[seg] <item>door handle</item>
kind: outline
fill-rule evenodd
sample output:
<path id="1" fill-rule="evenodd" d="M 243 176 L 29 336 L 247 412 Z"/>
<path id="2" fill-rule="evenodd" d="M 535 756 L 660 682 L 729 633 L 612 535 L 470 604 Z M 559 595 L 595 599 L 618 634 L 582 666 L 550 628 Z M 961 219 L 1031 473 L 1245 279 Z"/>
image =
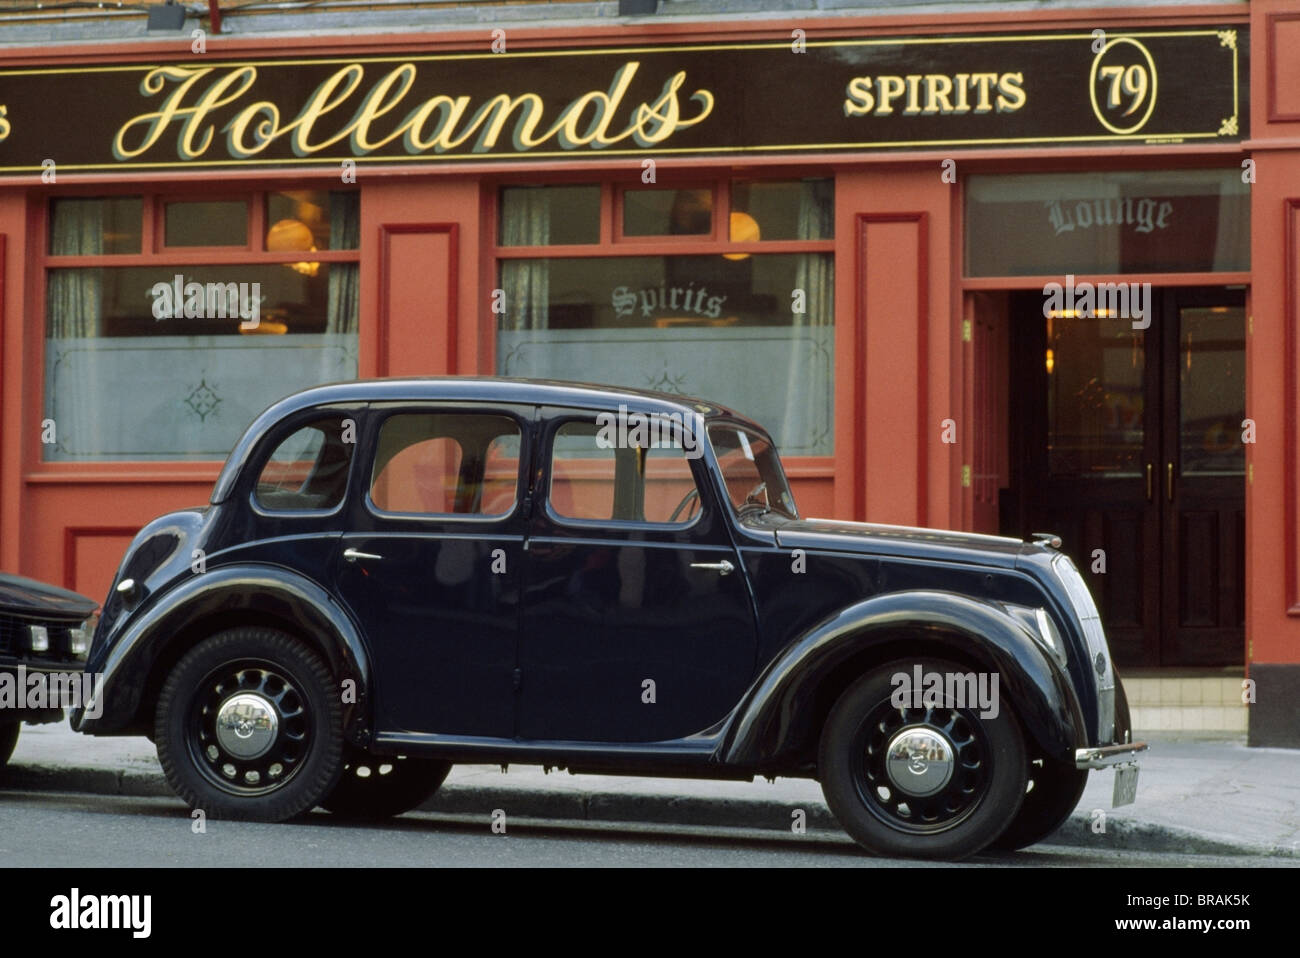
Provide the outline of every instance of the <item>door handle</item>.
<path id="1" fill-rule="evenodd" d="M 701 562 L 691 563 L 691 568 L 705 569 L 717 571 L 722 575 L 727 575 L 734 571 L 735 567 L 730 561 L 725 559 L 719 562 Z"/>
<path id="2" fill-rule="evenodd" d="M 1174 498 L 1174 464 L 1170 460 L 1167 464 L 1167 497 L 1168 501 L 1172 502 Z"/>
<path id="3" fill-rule="evenodd" d="M 347 548 L 343 553 L 344 559 L 350 562 L 354 562 L 359 559 L 370 560 L 381 560 L 382 556 L 371 553 L 363 552 L 353 548 Z"/>
<path id="4" fill-rule="evenodd" d="M 1153 501 L 1153 464 L 1149 462 L 1146 465 L 1146 498 L 1149 503 Z"/>

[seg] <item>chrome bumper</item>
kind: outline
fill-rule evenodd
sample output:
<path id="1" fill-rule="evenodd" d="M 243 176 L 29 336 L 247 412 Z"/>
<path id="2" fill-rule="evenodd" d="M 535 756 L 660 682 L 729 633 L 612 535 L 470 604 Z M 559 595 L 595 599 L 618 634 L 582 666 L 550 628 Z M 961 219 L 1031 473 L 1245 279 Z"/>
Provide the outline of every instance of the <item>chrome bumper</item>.
<path id="1" fill-rule="evenodd" d="M 1149 749 L 1145 742 L 1138 742 L 1098 747 L 1083 748 L 1075 750 L 1075 764 L 1077 769 L 1100 769 L 1132 762 L 1136 754 Z"/>

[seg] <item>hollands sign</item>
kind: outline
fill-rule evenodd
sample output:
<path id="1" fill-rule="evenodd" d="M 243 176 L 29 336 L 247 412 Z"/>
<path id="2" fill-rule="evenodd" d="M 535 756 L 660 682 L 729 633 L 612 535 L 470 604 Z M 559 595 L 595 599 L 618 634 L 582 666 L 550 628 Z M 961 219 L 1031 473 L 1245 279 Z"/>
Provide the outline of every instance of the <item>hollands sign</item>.
<path id="1" fill-rule="evenodd" d="M 0 174 L 40 173 L 43 161 L 54 160 L 60 173 L 140 169 L 276 167 L 354 162 L 384 164 L 531 158 L 560 160 L 598 157 L 821 152 L 964 147 L 1234 141 L 1246 136 L 1249 68 L 1245 27 L 1174 29 L 1116 33 L 1101 40 L 1092 33 L 976 34 L 937 37 L 809 40 L 799 53 L 788 41 L 653 47 L 233 61 L 197 55 L 180 62 L 0 70 Z"/>

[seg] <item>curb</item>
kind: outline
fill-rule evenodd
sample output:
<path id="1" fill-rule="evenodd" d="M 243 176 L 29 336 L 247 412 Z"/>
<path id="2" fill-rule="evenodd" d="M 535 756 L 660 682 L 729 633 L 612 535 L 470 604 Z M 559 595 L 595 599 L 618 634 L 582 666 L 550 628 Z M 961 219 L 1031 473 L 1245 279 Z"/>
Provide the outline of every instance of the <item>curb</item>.
<path id="1" fill-rule="evenodd" d="M 454 816 L 487 816 L 500 807 L 522 818 L 610 824 L 630 823 L 752 829 L 790 835 L 793 811 L 803 809 L 807 831 L 841 836 L 849 840 L 824 803 L 653 794 L 451 784 L 443 787 L 418 810 Z M 1300 847 L 1241 842 L 1225 836 L 1172 826 L 1110 818 L 1102 835 L 1092 831 L 1090 814 L 1078 811 L 1042 844 L 1122 851 L 1233 856 L 1300 858 Z M 12 765 L 0 773 L 0 790 L 50 791 L 151 798 L 174 796 L 160 771 L 30 765 Z"/>

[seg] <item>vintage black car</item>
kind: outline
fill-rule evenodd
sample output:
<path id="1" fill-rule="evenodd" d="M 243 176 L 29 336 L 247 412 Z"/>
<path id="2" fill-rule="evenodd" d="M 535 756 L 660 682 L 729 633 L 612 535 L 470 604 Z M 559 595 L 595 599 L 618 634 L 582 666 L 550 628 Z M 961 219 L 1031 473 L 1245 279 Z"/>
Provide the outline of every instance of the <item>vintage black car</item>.
<path id="1" fill-rule="evenodd" d="M 8 762 L 16 745 L 22 724 L 48 724 L 63 720 L 65 707 L 84 706 L 83 691 L 90 687 L 83 681 L 83 666 L 89 648 L 98 604 L 83 595 L 21 576 L 0 574 L 0 769 Z"/>
<path id="2" fill-rule="evenodd" d="M 1130 800 L 1137 781 L 1128 711 L 1093 600 L 1072 562 L 1050 544 L 940 531 L 799 518 L 774 444 L 762 427 L 715 403 L 612 387 L 503 379 L 435 378 L 352 382 L 310 389 L 274 404 L 248 428 L 218 478 L 208 506 L 164 515 L 139 532 L 118 570 L 87 664 L 103 674 L 101 715 L 73 714 L 74 727 L 95 735 L 151 735 L 170 784 L 185 801 L 215 816 L 282 821 L 319 805 L 343 815 L 384 816 L 415 808 L 439 786 L 452 763 L 525 763 L 588 772 L 745 779 L 790 775 L 820 779 L 829 805 L 851 836 L 876 853 L 957 858 L 994 844 L 1020 848 L 1054 831 L 1076 805 L 1089 769 L 1118 763 L 1117 801 Z"/>

